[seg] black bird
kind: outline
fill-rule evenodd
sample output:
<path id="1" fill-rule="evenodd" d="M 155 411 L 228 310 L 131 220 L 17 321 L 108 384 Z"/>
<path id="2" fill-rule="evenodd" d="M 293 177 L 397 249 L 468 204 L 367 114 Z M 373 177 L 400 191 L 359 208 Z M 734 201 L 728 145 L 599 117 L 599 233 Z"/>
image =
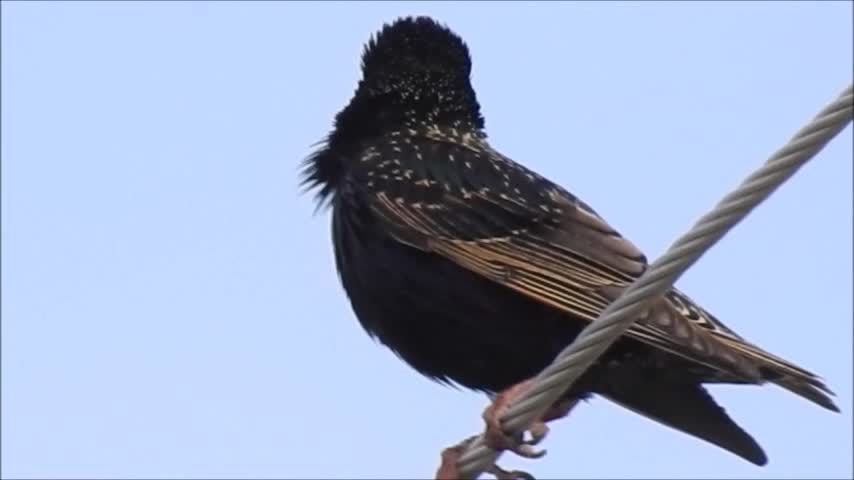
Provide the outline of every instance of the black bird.
<path id="1" fill-rule="evenodd" d="M 470 82 L 471 58 L 462 38 L 428 17 L 407 17 L 386 25 L 364 46 L 361 81 L 348 105 L 336 115 L 334 127 L 321 148 L 305 161 L 304 183 L 318 188 L 319 205 L 331 204 L 334 254 L 341 281 L 362 327 L 418 371 L 432 379 L 500 395 L 485 415 L 490 440 L 497 446 L 527 452 L 495 430 L 499 411 L 526 380 L 536 375 L 648 266 L 644 254 L 606 223 L 593 209 L 561 187 L 494 150 L 487 141 L 479 104 Z M 656 421 L 716 445 L 760 466 L 768 461 L 761 447 L 724 412 L 702 385 L 707 383 L 776 384 L 835 412 L 829 390 L 816 375 L 747 342 L 675 288 L 656 303 L 567 393 L 547 419 L 565 414 L 576 401 L 595 393 Z"/>

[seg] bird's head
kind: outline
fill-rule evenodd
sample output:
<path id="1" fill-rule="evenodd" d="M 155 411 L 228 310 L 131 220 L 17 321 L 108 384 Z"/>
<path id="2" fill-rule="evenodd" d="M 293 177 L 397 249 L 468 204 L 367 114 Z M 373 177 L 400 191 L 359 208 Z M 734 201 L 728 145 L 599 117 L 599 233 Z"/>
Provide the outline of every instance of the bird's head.
<path id="1" fill-rule="evenodd" d="M 445 26 L 428 17 L 404 17 L 386 25 L 370 39 L 364 48 L 362 56 L 362 77 L 352 101 L 336 118 L 336 127 L 343 130 L 350 126 L 349 121 L 360 124 L 367 122 L 384 132 L 390 128 L 396 130 L 404 126 L 415 128 L 425 125 L 442 125 L 465 129 L 483 129 L 483 122 L 476 96 L 470 82 L 471 62 L 468 48 L 461 38 Z"/>
<path id="2" fill-rule="evenodd" d="M 385 26 L 370 39 L 364 48 L 362 58 L 363 87 L 366 93 L 381 95 L 391 91 L 396 91 L 405 95 L 416 87 L 436 89 L 442 85 L 430 85 L 431 82 L 439 82 L 449 87 L 460 87 L 468 84 L 471 67 L 471 61 L 468 48 L 462 39 L 443 25 L 428 17 L 405 17 Z"/>
<path id="3" fill-rule="evenodd" d="M 325 197 L 334 190 L 334 181 L 346 167 L 347 152 L 360 148 L 361 143 L 395 131 L 436 127 L 451 127 L 459 130 L 483 133 L 484 122 L 476 96 L 470 82 L 471 62 L 468 48 L 461 38 L 445 26 L 428 17 L 404 17 L 382 27 L 364 46 L 361 65 L 362 77 L 349 104 L 336 115 L 334 128 L 327 139 L 325 148 L 308 159 L 305 175 L 307 184 L 322 186 L 320 196 Z"/>

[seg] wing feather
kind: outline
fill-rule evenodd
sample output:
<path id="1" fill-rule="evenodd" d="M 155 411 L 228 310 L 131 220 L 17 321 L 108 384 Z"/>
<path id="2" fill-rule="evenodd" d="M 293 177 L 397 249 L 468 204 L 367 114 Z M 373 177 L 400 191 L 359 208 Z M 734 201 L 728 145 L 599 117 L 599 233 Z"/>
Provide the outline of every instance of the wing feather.
<path id="1" fill-rule="evenodd" d="M 353 181 L 354 188 L 367 184 L 360 194 L 377 217 L 396 240 L 446 257 L 462 267 L 583 320 L 591 321 L 648 267 L 643 252 L 617 232 L 592 209 L 570 193 L 491 149 L 485 142 L 470 138 L 449 140 L 453 134 L 430 132 L 382 155 L 367 155 L 354 175 L 368 181 Z M 675 288 L 659 300 L 626 332 L 629 337 L 704 365 L 721 374 L 723 380 L 760 382 L 763 378 L 756 359 L 769 362 L 794 375 L 811 378 L 815 375 L 749 344 Z"/>

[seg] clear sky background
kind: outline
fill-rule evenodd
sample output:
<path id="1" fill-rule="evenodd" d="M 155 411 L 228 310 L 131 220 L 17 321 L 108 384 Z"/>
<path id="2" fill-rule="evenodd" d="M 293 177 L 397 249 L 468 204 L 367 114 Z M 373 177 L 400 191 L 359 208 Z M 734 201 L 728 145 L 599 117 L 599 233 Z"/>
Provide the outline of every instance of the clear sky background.
<path id="1" fill-rule="evenodd" d="M 440 449 L 480 430 L 485 396 L 432 384 L 368 338 L 358 325 L 333 270 L 328 211 L 313 217 L 313 198 L 298 193 L 298 166 L 355 89 L 362 45 L 383 23 L 405 14 L 429 14 L 447 23 L 469 43 L 474 61 L 473 77 L 494 146 L 577 193 L 653 258 L 852 81 L 852 3 L 370 3 L 4 3 L 2 12 L 2 473 L 5 478 L 139 478 L 428 477 L 434 473 Z M 822 375 L 837 393 L 842 415 L 834 415 L 777 387 L 711 387 L 718 400 L 765 447 L 771 462 L 764 469 L 598 399 L 553 427 L 547 458 L 535 463 L 504 455 L 502 465 L 527 468 L 541 478 L 852 478 L 852 131 L 850 126 L 814 160 L 732 232 L 681 279 L 678 286 L 747 338 Z"/>

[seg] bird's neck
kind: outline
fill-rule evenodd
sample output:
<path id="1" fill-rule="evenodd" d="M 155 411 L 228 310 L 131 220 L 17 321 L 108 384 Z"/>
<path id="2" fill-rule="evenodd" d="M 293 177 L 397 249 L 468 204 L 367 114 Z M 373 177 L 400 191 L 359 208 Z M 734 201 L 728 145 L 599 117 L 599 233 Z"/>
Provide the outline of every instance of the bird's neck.
<path id="1" fill-rule="evenodd" d="M 427 127 L 440 126 L 466 131 L 483 131 L 484 121 L 480 113 L 480 107 L 470 86 L 466 84 L 448 88 L 436 88 L 436 86 L 410 82 L 407 88 L 371 88 L 362 83 L 350 103 L 336 116 L 335 129 L 330 139 L 331 143 L 350 143 L 373 139 L 403 129 L 411 129 L 420 130 Z"/>
<path id="2" fill-rule="evenodd" d="M 464 89 L 445 89 L 441 95 L 428 88 L 403 91 L 396 89 L 381 93 L 363 91 L 363 85 L 347 106 L 336 116 L 335 127 L 327 139 L 326 147 L 311 157 L 308 171 L 309 183 L 321 186 L 320 196 L 324 198 L 336 193 L 339 182 L 347 173 L 349 159 L 355 158 L 369 144 L 387 135 L 413 134 L 417 132 L 439 140 L 445 137 L 474 140 L 486 138 L 483 132 L 484 121 L 473 92 L 469 96 Z"/>

